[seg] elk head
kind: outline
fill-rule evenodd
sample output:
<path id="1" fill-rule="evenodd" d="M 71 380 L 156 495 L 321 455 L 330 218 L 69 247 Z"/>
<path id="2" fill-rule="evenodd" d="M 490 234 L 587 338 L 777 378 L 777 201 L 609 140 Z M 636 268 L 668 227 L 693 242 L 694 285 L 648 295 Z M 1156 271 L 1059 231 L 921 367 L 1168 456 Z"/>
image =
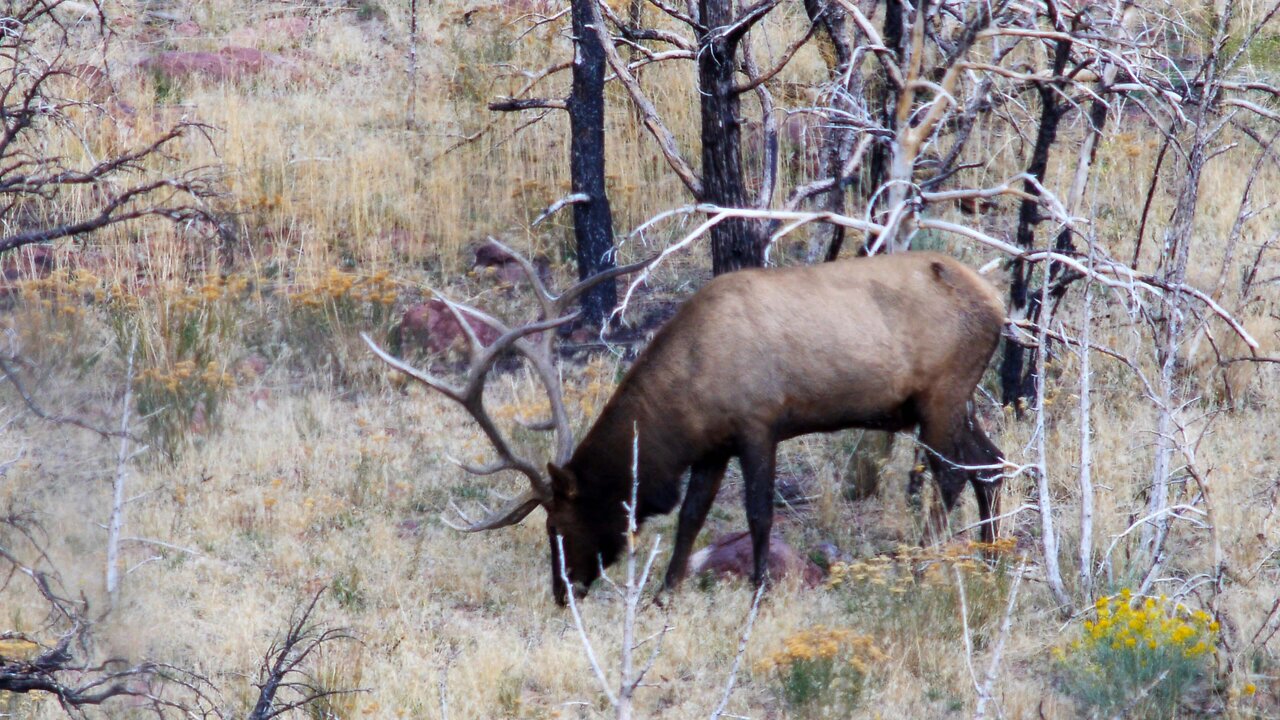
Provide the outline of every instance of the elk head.
<path id="1" fill-rule="evenodd" d="M 573 451 L 573 438 L 554 361 L 555 328 L 575 320 L 579 315 L 569 309 L 584 292 L 600 282 L 645 268 L 654 258 L 600 273 L 581 281 L 558 296 L 549 292 L 532 262 L 496 241 L 489 241 L 518 261 L 539 302 L 541 318 L 514 328 L 472 306 L 461 304 L 435 293 L 448 307 L 468 341 L 469 363 L 463 383 L 455 385 L 389 355 L 364 333 L 362 337 L 376 355 L 390 366 L 460 404 L 481 428 L 498 457 L 494 462 L 481 466 L 458 462 L 470 474 L 485 476 L 512 470 L 525 476 L 531 486 L 526 492 L 474 523 L 460 508 L 453 508 L 464 523 L 445 522 L 463 533 L 486 531 L 517 524 L 539 507 L 545 508 L 550 551 L 553 594 L 562 607 L 567 601 L 566 577 L 580 596 L 600 574 L 601 567 L 614 559 L 623 542 L 621 525 L 617 537 L 603 536 L 581 520 L 576 480 L 569 471 L 561 470 Z M 485 409 L 483 394 L 486 381 L 498 358 L 510 352 L 528 361 L 549 401 L 551 417 L 535 423 L 522 423 L 526 428 L 555 432 L 555 459 L 542 470 L 539 463 L 518 455 Z M 501 335 L 487 347 L 478 338 L 466 316 L 495 328 Z"/>

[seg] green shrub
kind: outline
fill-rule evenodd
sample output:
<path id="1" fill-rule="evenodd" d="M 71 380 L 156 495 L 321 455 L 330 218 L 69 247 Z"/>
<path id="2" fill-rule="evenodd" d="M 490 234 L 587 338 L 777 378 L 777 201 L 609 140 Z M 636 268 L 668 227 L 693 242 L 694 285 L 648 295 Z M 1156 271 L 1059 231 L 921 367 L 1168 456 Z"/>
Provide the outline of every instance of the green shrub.
<path id="1" fill-rule="evenodd" d="M 1124 709 L 1130 717 L 1166 718 L 1171 716 L 1185 693 L 1209 676 L 1218 633 L 1218 623 L 1203 611 L 1193 611 L 1164 597 L 1138 600 L 1126 589 L 1114 596 L 1100 598 L 1094 608 L 1096 619 L 1085 622 L 1080 637 L 1055 653 L 1063 689 L 1082 706 L 1105 714 Z"/>

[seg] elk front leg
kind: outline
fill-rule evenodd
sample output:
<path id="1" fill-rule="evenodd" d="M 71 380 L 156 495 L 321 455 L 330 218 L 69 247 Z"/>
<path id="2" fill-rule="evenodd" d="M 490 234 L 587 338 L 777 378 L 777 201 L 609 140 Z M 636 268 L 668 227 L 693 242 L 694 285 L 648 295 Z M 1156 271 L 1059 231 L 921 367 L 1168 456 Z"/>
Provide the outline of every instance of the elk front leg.
<path id="1" fill-rule="evenodd" d="M 776 442 L 771 438 L 746 443 L 739 456 L 743 472 L 746 510 L 753 547 L 754 565 L 752 580 L 757 587 L 767 581 L 769 543 L 773 518 L 773 502 L 775 478 Z"/>
<path id="2" fill-rule="evenodd" d="M 672 556 L 664 582 L 664 589 L 673 589 L 685 578 L 690 553 L 694 542 L 704 523 L 709 510 L 719 490 L 729 458 L 726 454 L 703 459 L 694 464 L 691 470 L 688 485 L 679 515 L 677 533 Z"/>

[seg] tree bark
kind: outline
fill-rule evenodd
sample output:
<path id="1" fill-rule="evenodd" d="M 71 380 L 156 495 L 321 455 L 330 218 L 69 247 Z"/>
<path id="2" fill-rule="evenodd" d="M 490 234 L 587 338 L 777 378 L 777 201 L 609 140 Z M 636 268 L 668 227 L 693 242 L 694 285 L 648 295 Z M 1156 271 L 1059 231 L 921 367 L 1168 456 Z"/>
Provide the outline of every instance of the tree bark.
<path id="1" fill-rule="evenodd" d="M 575 46 L 575 55 L 572 70 L 572 89 L 567 106 L 571 128 L 570 163 L 572 192 L 586 196 L 587 200 L 573 204 L 573 214 L 579 277 L 583 279 L 615 267 L 615 259 L 611 209 L 605 186 L 604 88 L 606 64 L 605 51 L 598 36 L 592 30 L 591 0 L 572 0 L 571 12 Z M 617 302 L 616 280 L 610 279 L 596 285 L 581 297 L 584 321 L 599 326 L 606 322 Z"/>
<path id="2" fill-rule="evenodd" d="M 1051 149 L 1057 138 L 1058 125 L 1065 112 L 1061 102 L 1059 82 L 1052 81 L 1039 84 L 1038 88 L 1041 104 L 1040 123 L 1026 174 L 1036 181 L 1025 180 L 1023 189 L 1027 196 L 1021 201 L 1016 237 L 1017 244 L 1026 251 L 1034 246 L 1035 227 L 1039 222 L 1039 185 L 1045 177 Z M 1015 342 L 1005 342 L 1000 369 L 1002 402 L 1013 407 L 1020 418 L 1027 399 L 1034 398 L 1038 380 L 1034 355 L 1027 357 L 1033 351 Z M 1038 314 L 1039 307 L 1028 306 L 1035 301 L 1028 293 L 1032 267 L 1021 259 L 1012 262 L 1011 273 L 1009 316 L 1016 318 L 1030 318 Z M 1070 41 L 1062 40 L 1057 43 L 1053 63 L 1053 76 L 1061 79 L 1072 47 Z M 1050 282 L 1047 275 L 1043 282 Z"/>
<path id="3" fill-rule="evenodd" d="M 119 584 L 119 544 L 124 522 L 126 499 L 125 485 L 128 471 L 131 409 L 134 374 L 134 364 L 137 345 L 137 332 L 136 329 L 128 356 L 124 395 L 122 402 L 120 432 L 120 440 L 116 471 L 113 481 L 113 500 L 108 526 L 105 583 L 110 605 L 115 606 Z"/>
<path id="4" fill-rule="evenodd" d="M 741 122 L 739 94 L 735 89 L 735 79 L 739 33 L 724 31 L 735 21 L 733 0 L 699 0 L 699 17 L 707 30 L 700 32 L 698 61 L 703 173 L 702 202 L 724 207 L 743 208 L 748 206 L 741 151 Z M 762 266 L 764 261 L 764 233 L 760 221 L 732 217 L 711 229 L 713 275 L 719 275 L 744 268 Z"/>
<path id="5" fill-rule="evenodd" d="M 868 198 L 880 198 L 870 209 L 874 215 L 878 214 L 884 203 L 883 197 L 876 194 L 888 179 L 893 152 L 888 140 L 876 140 L 871 149 L 869 161 Z M 883 29 L 883 41 L 886 47 L 895 53 L 895 61 L 901 66 L 904 58 L 903 45 L 905 30 L 903 0 L 885 0 L 885 15 Z M 880 123 L 890 138 L 896 135 L 898 95 L 886 77 L 878 78 L 873 90 L 875 111 L 879 114 Z M 877 239 L 869 234 L 856 254 L 865 255 L 868 249 Z"/>
<path id="6" fill-rule="evenodd" d="M 416 126 L 417 81 L 418 58 L 417 53 L 418 31 L 418 0 L 411 0 L 410 5 L 409 30 L 406 73 L 408 77 L 408 91 L 406 97 L 406 106 L 405 115 L 406 129 L 413 130 Z"/>
<path id="7" fill-rule="evenodd" d="M 856 132 L 851 120 L 855 110 L 855 96 L 861 95 L 861 74 L 852 72 L 849 76 L 850 87 L 845 87 L 842 81 L 853 59 L 853 48 L 847 33 L 845 12 L 833 0 L 823 3 L 819 0 L 805 0 L 804 5 L 808 18 L 820 26 L 820 39 L 825 41 L 821 48 L 829 70 L 829 79 L 832 88 L 830 99 L 831 112 L 827 113 L 822 156 L 822 173 L 832 178 L 833 184 L 827 198 L 826 209 L 835 214 L 845 214 L 847 178 L 842 177 L 845 164 L 853 150 Z M 838 258 L 845 238 L 845 227 L 832 224 L 827 235 L 825 261 L 832 261 Z"/>
<path id="8" fill-rule="evenodd" d="M 1143 524 L 1142 545 L 1149 551 L 1153 567 L 1158 564 L 1169 526 L 1168 505 L 1169 481 L 1175 469 L 1173 464 L 1176 447 L 1174 432 L 1180 421 L 1183 398 L 1177 387 L 1176 374 L 1179 348 L 1183 340 L 1186 299 L 1179 293 L 1170 293 L 1157 316 L 1156 357 L 1160 370 L 1156 392 L 1158 408 L 1152 487 L 1148 500 L 1147 515 L 1156 517 L 1151 523 Z M 1164 250 L 1161 254 L 1160 278 L 1170 286 L 1185 283 L 1193 227 L 1198 207 L 1199 189 L 1208 143 L 1202 132 L 1205 114 L 1201 112 L 1194 142 L 1188 152 L 1186 179 L 1180 191 L 1173 215 L 1164 239 Z"/>

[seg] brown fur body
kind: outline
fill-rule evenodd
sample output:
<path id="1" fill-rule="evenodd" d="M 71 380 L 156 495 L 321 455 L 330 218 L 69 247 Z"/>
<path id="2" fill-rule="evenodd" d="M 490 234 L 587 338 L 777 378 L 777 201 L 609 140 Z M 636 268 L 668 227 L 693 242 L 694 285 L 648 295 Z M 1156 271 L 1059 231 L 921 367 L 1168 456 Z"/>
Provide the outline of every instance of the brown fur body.
<path id="1" fill-rule="evenodd" d="M 756 581 L 762 581 L 772 514 L 776 443 L 799 435 L 858 427 L 897 431 L 919 426 L 948 510 L 968 481 L 977 489 L 985 537 L 995 538 L 994 511 L 999 472 L 974 473 L 955 466 L 1000 463 L 1000 453 L 972 420 L 967 403 L 996 346 L 1005 319 L 1000 297 L 979 275 L 952 258 L 935 253 L 907 253 L 778 270 L 745 270 L 718 277 L 693 296 L 642 353 L 564 468 L 550 467 L 554 497 L 547 514 L 556 564 L 554 535 L 564 536 L 566 566 L 574 583 L 587 586 L 620 551 L 625 523 L 623 504 L 630 495 L 633 432 L 639 434 L 639 519 L 673 510 L 679 501 L 683 471 L 691 469 L 666 584 L 673 586 L 683 577 L 690 550 L 731 457 L 738 457 L 744 471 L 747 513 L 756 553 Z M 555 577 L 557 600 L 564 602 L 564 585 Z"/>

